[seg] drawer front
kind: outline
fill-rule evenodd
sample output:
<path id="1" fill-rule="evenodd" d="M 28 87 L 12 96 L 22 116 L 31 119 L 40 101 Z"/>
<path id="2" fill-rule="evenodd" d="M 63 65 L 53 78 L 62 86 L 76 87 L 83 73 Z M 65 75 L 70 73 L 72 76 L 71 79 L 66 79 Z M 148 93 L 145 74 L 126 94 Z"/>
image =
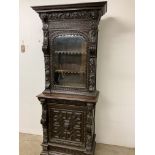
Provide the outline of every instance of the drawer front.
<path id="1" fill-rule="evenodd" d="M 60 104 L 59 105 L 55 104 L 51 104 L 53 105 L 49 105 L 48 109 L 49 121 L 49 125 L 48 129 L 49 133 L 49 142 L 68 145 L 79 147 L 84 147 L 85 145 L 85 110 L 84 110 L 81 108 L 76 106 L 72 106 Z"/>

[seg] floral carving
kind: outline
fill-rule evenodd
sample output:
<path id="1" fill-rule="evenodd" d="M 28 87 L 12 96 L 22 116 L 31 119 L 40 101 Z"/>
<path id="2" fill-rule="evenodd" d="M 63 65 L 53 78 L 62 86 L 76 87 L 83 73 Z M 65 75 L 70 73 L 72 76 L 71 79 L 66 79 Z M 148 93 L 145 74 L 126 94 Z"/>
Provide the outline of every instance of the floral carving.
<path id="1" fill-rule="evenodd" d="M 96 75 L 95 77 L 96 71 L 96 58 L 90 58 L 89 61 L 89 91 L 94 91 L 96 88 Z"/>
<path id="2" fill-rule="evenodd" d="M 98 10 L 94 10 L 94 11 L 89 10 L 87 11 L 80 11 L 64 12 L 54 12 L 48 15 L 48 19 L 50 20 L 63 19 L 89 19 L 98 20 L 96 19 L 100 18 L 100 16 Z M 43 15 L 44 16 L 45 16 L 44 18 L 47 16 Z"/>

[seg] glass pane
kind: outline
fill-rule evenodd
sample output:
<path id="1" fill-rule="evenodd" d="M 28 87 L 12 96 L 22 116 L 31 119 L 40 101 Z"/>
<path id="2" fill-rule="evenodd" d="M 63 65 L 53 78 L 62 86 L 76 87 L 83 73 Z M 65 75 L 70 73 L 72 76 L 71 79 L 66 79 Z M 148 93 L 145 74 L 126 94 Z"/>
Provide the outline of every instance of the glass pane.
<path id="1" fill-rule="evenodd" d="M 85 39 L 81 36 L 65 35 L 67 36 L 59 36 L 54 39 L 54 65 L 54 84 L 57 85 L 65 87 L 84 88 L 86 87 L 86 43 Z"/>

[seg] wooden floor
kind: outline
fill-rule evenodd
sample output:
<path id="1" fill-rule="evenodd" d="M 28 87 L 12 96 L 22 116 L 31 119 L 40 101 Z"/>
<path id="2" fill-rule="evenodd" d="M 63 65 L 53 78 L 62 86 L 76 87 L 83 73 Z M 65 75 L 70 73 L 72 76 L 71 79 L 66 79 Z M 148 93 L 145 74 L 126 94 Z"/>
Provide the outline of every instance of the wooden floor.
<path id="1" fill-rule="evenodd" d="M 42 139 L 42 137 L 41 136 L 26 134 L 20 133 L 20 134 L 19 138 L 20 136 L 19 142 L 20 142 L 19 146 L 20 155 L 40 155 L 41 150 L 41 146 L 40 146 Z M 96 148 L 96 152 L 95 155 L 135 155 L 135 153 L 134 149 L 133 149 L 122 147 L 110 145 L 101 144 L 97 144 Z"/>

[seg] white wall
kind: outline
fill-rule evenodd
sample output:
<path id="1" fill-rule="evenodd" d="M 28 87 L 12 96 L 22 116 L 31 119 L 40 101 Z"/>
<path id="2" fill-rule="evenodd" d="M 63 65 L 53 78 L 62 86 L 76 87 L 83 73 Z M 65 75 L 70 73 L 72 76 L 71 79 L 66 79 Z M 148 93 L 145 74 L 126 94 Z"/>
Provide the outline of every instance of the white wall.
<path id="1" fill-rule="evenodd" d="M 100 92 L 99 99 L 96 110 L 96 126 L 97 142 L 125 146 L 130 147 L 134 147 L 134 0 L 110 0 L 108 3 L 108 12 L 102 19 L 99 26 L 98 56 L 97 81 L 97 88 Z M 26 53 L 20 53 L 20 132 L 38 134 L 42 134 L 42 128 L 40 124 L 41 110 L 41 105 L 35 96 L 42 92 L 44 89 L 44 69 L 43 54 L 41 50 L 43 36 L 42 35 L 42 24 L 37 13 L 36 13 L 29 7 L 33 5 L 58 4 L 63 3 L 63 4 L 72 2 L 71 0 L 55 1 L 47 0 L 41 1 L 43 0 L 34 1 L 36 0 L 20 0 L 20 44 L 23 40 L 26 46 Z M 90 0 L 79 0 L 73 2 L 90 2 Z"/>

